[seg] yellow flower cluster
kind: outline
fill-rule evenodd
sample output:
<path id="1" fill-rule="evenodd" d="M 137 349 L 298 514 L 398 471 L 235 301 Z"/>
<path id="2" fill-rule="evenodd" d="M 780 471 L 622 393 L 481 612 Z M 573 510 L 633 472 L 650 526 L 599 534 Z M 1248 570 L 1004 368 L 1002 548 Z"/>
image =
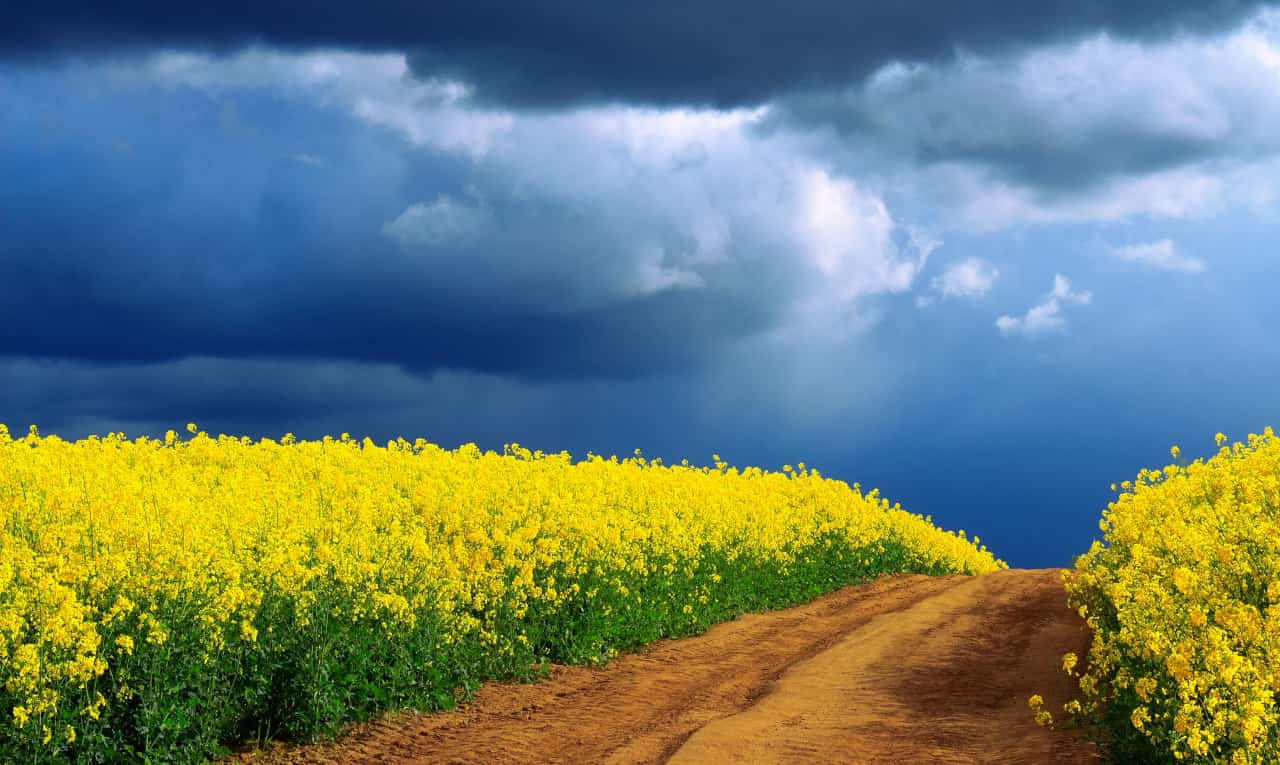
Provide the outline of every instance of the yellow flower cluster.
<path id="1" fill-rule="evenodd" d="M 157 759 L 196 760 L 264 715 L 280 714 L 276 729 L 302 736 L 389 704 L 445 706 L 481 678 L 514 674 L 543 660 L 604 661 L 636 639 L 691 632 L 745 609 L 775 605 L 893 570 L 982 573 L 1004 566 L 981 546 L 869 493 L 804 468 L 779 472 L 732 468 L 716 457 L 714 468 L 591 455 L 581 462 L 508 444 L 501 455 L 467 444 L 455 450 L 400 439 L 381 446 L 347 436 L 311 441 L 211 437 L 190 425 L 192 436 L 129 440 L 119 433 L 72 442 L 35 432 L 16 439 L 0 425 L 0 714 L 0 748 L 39 762 L 42 751 L 85 758 L 93 745 Z M 349 709 L 358 693 L 369 696 L 364 708 Z"/>
<path id="2" fill-rule="evenodd" d="M 1071 602 L 1094 630 L 1087 670 L 1079 677 L 1083 696 L 1072 708 L 1105 727 L 1117 760 L 1246 764 L 1280 763 L 1280 712 L 1276 705 L 1280 687 L 1280 442 L 1270 428 L 1227 447 L 1225 435 L 1217 434 L 1218 452 L 1212 459 L 1142 471 L 1134 482 L 1126 482 L 1099 522 L 1107 543 L 1096 542 L 1066 577 Z M 1069 672 L 1076 667 L 1074 655 L 1063 665 Z"/>

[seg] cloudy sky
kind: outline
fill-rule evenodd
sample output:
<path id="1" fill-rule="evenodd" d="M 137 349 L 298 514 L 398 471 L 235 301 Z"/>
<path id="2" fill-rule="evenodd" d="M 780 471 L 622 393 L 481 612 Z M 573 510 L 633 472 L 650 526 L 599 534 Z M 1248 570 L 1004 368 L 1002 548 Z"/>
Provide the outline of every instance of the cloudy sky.
<path id="1" fill-rule="evenodd" d="M 0 422 L 74 437 L 96 432 L 157 433 L 193 419 L 212 432 L 312 436 L 342 432 L 497 447 L 510 440 L 549 451 L 646 454 L 776 468 L 799 461 L 870 487 L 950 527 L 975 532 L 1014 565 L 1063 565 L 1089 545 L 1112 484 L 1168 459 L 1169 445 L 1206 455 L 1219 429 L 1236 439 L 1280 421 L 1280 299 L 1280 7 L 1241 1 L 1042 2 L 882 3 L 818 0 L 760 3 L 437 3 L 291 4 L 235 1 L 212 5 L 52 1 L 5 13 L 0 54 Z"/>

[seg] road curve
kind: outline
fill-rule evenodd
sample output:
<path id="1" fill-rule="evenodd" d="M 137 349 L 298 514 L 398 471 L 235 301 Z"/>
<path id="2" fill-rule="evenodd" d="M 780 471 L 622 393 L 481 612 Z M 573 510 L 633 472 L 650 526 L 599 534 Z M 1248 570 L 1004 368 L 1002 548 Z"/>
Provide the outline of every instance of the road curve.
<path id="1" fill-rule="evenodd" d="M 1093 748 L 1071 732 L 1043 730 L 1033 723 L 1026 698 L 1040 692 L 1057 709 L 1070 693 L 1071 681 L 1057 670 L 1062 652 L 1087 653 L 1088 635 L 1079 617 L 1065 606 L 1058 570 L 1014 570 L 978 577 L 893 576 L 842 590 L 789 610 L 743 616 L 696 637 L 655 643 L 638 653 L 621 656 L 606 668 L 554 667 L 546 681 L 535 684 L 490 684 L 481 689 L 472 704 L 456 712 L 396 716 L 357 728 L 336 744 L 282 746 L 237 758 L 262 765 L 374 763 L 404 765 L 494 763 L 658 763 L 712 765 L 719 763 L 905 763 L 1069 765 L 1098 762 Z"/>

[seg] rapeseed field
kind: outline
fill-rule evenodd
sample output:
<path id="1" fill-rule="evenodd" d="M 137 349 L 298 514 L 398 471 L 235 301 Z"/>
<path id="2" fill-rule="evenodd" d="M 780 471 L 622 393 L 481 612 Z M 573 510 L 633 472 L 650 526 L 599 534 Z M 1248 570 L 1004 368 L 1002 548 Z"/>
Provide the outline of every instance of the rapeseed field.
<path id="1" fill-rule="evenodd" d="M 1114 761 L 1129 763 L 1218 763 L 1272 765 L 1280 761 L 1280 729 L 1277 696 L 1280 692 L 1280 442 L 1270 428 L 1227 447 L 1224 434 L 1216 435 L 1219 450 L 1213 458 L 1185 463 L 1177 446 L 1171 452 L 1178 464 L 1140 472 L 1135 481 L 1125 482 L 1099 522 L 1106 542 L 1096 542 L 1066 577 L 1070 601 L 1094 632 L 1088 657 L 1064 656 L 1063 669 L 1079 677 L 1081 698 L 1068 702 L 1065 712 L 1079 720 L 1099 726 Z M 1054 713 L 1037 708 L 1040 721 L 1049 723 Z M 1033 696 L 1033 709 L 1043 700 Z"/>
<path id="2" fill-rule="evenodd" d="M 716 457 L 714 466 L 664 465 L 658 460 L 540 453 L 510 443 L 501 454 L 468 445 L 449 451 L 422 440 L 376 444 L 347 436 L 311 441 L 212 437 L 189 424 L 187 434 L 129 440 L 121 433 L 71 442 L 35 431 L 16 439 L 0 425 L 0 751 L 14 763 L 203 762 L 230 743 L 274 738 L 311 739 L 390 708 L 447 709 L 489 678 L 533 678 L 545 662 L 596 663 L 657 638 L 692 634 L 743 612 L 795 604 L 839 587 L 893 572 L 980 574 L 1004 566 L 974 538 L 944 531 L 882 498 L 800 466 L 777 472 L 733 468 Z M 1271 735 L 1273 718 L 1249 713 L 1275 678 L 1257 655 L 1221 685 L 1244 713 L 1224 713 L 1230 735 Z M 1220 630 L 1261 629 L 1253 611 L 1198 599 Z M 1254 552 L 1233 546 L 1212 552 L 1204 566 L 1237 566 Z M 1159 694 L 1148 708 L 1151 730 L 1163 730 L 1169 707 Z M 1207 572 L 1189 562 L 1188 593 L 1210 587 Z M 1192 634 L 1166 633 L 1176 652 Z M 1104 643 L 1096 665 L 1105 670 L 1112 643 Z M 1195 717 L 1196 730 L 1214 730 L 1211 718 Z M 1078 584 L 1080 598 L 1103 580 Z M 1117 534 L 1131 532 L 1117 510 Z"/>

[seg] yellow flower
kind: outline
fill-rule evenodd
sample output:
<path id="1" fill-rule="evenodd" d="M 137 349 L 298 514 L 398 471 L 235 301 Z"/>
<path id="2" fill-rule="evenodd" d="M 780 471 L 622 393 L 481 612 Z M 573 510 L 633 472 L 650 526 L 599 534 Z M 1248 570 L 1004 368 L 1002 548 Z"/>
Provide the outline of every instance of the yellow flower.
<path id="1" fill-rule="evenodd" d="M 1196 762 L 1280 763 L 1280 710 L 1276 702 L 1280 671 L 1273 669 L 1280 650 L 1280 453 L 1280 439 L 1269 428 L 1227 448 L 1225 434 L 1214 434 L 1219 451 L 1210 459 L 1139 472 L 1137 481 L 1120 484 L 1124 491 L 1104 510 L 1099 525 L 1106 538 L 1077 559 L 1074 574 L 1065 580 L 1069 601 L 1093 631 L 1088 667 L 1078 681 L 1083 697 L 1075 702 L 1091 714 L 1107 707 L 1126 716 L 1129 729 L 1140 732 L 1165 759 Z M 1176 445 L 1170 452 L 1176 460 L 1182 456 Z"/>
<path id="2" fill-rule="evenodd" d="M 1146 722 L 1150 720 L 1150 713 L 1146 706 L 1139 706 L 1134 708 L 1130 716 L 1130 722 L 1135 729 L 1142 731 Z"/>
<path id="3" fill-rule="evenodd" d="M 857 485 L 823 477 L 803 464 L 784 472 L 732 467 L 715 454 L 714 467 L 592 455 L 582 460 L 508 444 L 500 454 L 469 443 L 451 450 L 420 440 L 333 439 L 212 437 L 188 422 L 189 437 L 129 438 L 117 433 L 70 442 L 32 430 L 17 442 L 0 425 L 0 687 L 10 700 L 14 726 L 39 725 L 46 740 L 74 741 L 79 731 L 62 727 L 73 714 L 86 731 L 77 748 L 116 731 L 93 720 L 119 720 L 127 730 L 136 697 L 148 698 L 189 667 L 232 674 L 274 665 L 273 652 L 365 630 L 387 641 L 428 639 L 437 652 L 432 673 L 449 679 L 448 656 L 472 656 L 497 673 L 525 673 L 531 661 L 555 658 L 546 634 L 599 644 L 583 649 L 589 657 L 613 657 L 618 647 L 571 630 L 618 635 L 626 622 L 655 623 L 668 632 L 690 631 L 723 613 L 726 595 L 754 589 L 752 578 L 815 577 L 820 566 L 859 567 L 872 575 L 905 569 L 982 575 L 1007 567 L 984 548 Z"/>
<path id="4" fill-rule="evenodd" d="M 125 655 L 132 655 L 135 647 L 134 639 L 128 635 L 120 635 L 115 638 L 115 645 L 118 652 Z"/>

